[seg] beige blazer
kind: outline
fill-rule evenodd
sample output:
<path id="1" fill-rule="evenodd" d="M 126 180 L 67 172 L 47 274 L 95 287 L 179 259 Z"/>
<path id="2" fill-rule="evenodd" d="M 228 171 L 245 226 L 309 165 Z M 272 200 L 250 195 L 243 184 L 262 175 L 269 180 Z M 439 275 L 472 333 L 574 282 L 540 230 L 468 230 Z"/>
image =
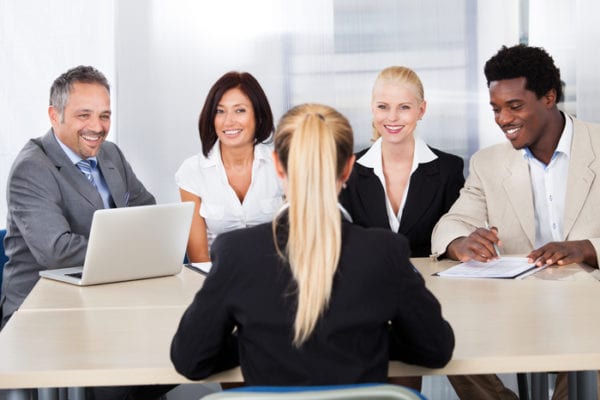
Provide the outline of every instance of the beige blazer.
<path id="1" fill-rule="evenodd" d="M 482 149 L 473 155 L 470 162 L 470 172 L 459 197 L 447 214 L 442 217 L 435 227 L 432 234 L 432 253 L 442 255 L 451 241 L 459 237 L 468 235 L 478 227 L 483 227 L 486 221 L 499 228 L 499 236 L 503 244 L 501 250 L 506 254 L 525 255 L 534 249 L 535 235 L 534 204 L 528 164 L 521 151 L 515 149 L 507 142 Z M 596 255 L 600 253 L 600 125 L 583 122 L 573 118 L 574 128 L 570 160 L 564 216 L 564 240 L 576 240 L 589 239 L 596 250 Z"/>

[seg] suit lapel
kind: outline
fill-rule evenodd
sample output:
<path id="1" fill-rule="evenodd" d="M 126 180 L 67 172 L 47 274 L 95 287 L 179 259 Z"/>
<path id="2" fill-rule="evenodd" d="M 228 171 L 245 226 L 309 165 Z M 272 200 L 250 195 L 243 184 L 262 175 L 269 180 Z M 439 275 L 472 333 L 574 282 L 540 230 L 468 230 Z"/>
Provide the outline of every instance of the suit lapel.
<path id="1" fill-rule="evenodd" d="M 356 171 L 358 181 L 357 188 L 357 194 L 363 209 L 369 217 L 368 225 L 373 226 L 390 228 L 387 214 L 387 210 L 384 190 L 378 177 L 374 174 L 373 169 L 365 167 L 356 163 L 354 167 Z"/>
<path id="2" fill-rule="evenodd" d="M 565 203 L 565 210 L 563 224 L 563 238 L 567 238 L 586 200 L 593 181 L 595 177 L 595 173 L 588 167 L 595 159 L 589 134 L 587 127 L 578 120 L 573 119 L 574 124 L 574 128 L 569 165 L 569 170 Z"/>
<path id="3" fill-rule="evenodd" d="M 439 188 L 440 184 L 440 163 L 439 158 L 428 163 L 420 164 L 410 179 L 410 185 L 402 215 L 399 233 L 407 233 L 420 221 L 423 214 L 427 211 Z"/>
<path id="4" fill-rule="evenodd" d="M 515 151 L 511 148 L 507 153 L 506 161 L 504 166 L 507 172 L 507 174 L 502 183 L 504 190 L 522 228 L 530 242 L 531 248 L 535 246 L 535 221 L 533 197 L 528 163 L 523 156 L 521 151 Z"/>
<path id="5" fill-rule="evenodd" d="M 57 170 L 86 200 L 97 208 L 104 208 L 101 197 L 96 189 L 70 160 L 63 150 L 57 142 L 51 129 L 48 133 L 42 137 L 42 146 L 44 151 L 48 157 L 54 164 Z"/>
<path id="6" fill-rule="evenodd" d="M 116 207 L 125 207 L 128 205 L 129 195 L 124 184 L 123 185 L 124 180 L 118 169 L 110 159 L 106 156 L 103 148 L 97 155 L 98 165 L 101 171 L 110 193 L 113 201 Z"/>

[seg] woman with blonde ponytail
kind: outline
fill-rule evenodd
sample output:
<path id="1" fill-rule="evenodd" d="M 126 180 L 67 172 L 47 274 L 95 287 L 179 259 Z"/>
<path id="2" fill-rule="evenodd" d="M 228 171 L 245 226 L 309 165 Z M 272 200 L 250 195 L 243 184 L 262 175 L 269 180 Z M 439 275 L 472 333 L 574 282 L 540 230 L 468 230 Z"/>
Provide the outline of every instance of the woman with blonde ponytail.
<path id="1" fill-rule="evenodd" d="M 294 344 L 299 347 L 310 335 L 329 301 L 341 250 L 341 221 L 337 200 L 342 180 L 346 180 L 351 170 L 353 159 L 353 135 L 350 126 L 344 117 L 329 107 L 308 104 L 293 109 L 281 119 L 275 140 L 275 162 L 278 175 L 284 178 L 288 200 L 289 235 L 285 249 L 278 249 L 281 257 L 289 263 L 297 288 L 298 302 L 294 326 Z M 274 233 L 276 233 L 279 215 L 274 222 Z M 288 160 L 283 166 L 281 156 Z M 287 175 L 287 169 L 296 172 Z"/>
<path id="2" fill-rule="evenodd" d="M 211 249 L 212 269 L 203 286 L 183 316 L 171 347 L 171 358 L 177 370 L 189 379 L 200 379 L 240 363 L 246 384 L 255 385 L 312 385 L 386 381 L 389 358 L 433 368 L 443 367 L 451 357 L 454 345 L 453 330 L 442 317 L 439 303 L 425 287 L 423 279 L 409 262 L 407 241 L 401 236 L 384 229 L 368 229 L 353 225 L 337 199 L 343 184 L 349 177 L 354 160 L 352 130 L 346 118 L 331 107 L 315 104 L 305 104 L 293 108 L 282 117 L 274 135 L 274 161 L 277 174 L 282 178 L 287 201 L 272 223 L 222 234 L 215 241 Z"/>

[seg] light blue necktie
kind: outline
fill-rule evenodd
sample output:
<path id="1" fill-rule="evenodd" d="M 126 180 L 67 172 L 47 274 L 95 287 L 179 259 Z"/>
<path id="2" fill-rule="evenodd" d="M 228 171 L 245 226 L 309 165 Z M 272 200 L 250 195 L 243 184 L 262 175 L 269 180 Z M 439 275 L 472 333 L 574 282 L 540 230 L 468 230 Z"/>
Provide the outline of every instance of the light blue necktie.
<path id="1" fill-rule="evenodd" d="M 94 179 L 92 175 L 92 170 L 95 168 L 96 162 L 95 160 L 80 160 L 76 165 L 86 177 L 91 184 L 95 187 L 96 187 L 96 185 Z"/>

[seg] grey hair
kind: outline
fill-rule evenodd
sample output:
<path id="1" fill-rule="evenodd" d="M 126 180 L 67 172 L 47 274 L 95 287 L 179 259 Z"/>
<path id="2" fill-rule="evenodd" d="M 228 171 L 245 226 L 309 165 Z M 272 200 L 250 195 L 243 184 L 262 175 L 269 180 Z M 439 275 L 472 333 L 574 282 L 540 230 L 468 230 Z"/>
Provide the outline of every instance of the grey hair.
<path id="1" fill-rule="evenodd" d="M 61 121 L 64 121 L 64 110 L 68 100 L 73 84 L 78 82 L 83 83 L 94 83 L 102 85 L 110 94 L 110 86 L 104 74 L 93 67 L 81 65 L 70 69 L 58 77 L 53 83 L 50 90 L 50 96 L 49 105 L 55 108 L 58 112 L 61 118 Z"/>

